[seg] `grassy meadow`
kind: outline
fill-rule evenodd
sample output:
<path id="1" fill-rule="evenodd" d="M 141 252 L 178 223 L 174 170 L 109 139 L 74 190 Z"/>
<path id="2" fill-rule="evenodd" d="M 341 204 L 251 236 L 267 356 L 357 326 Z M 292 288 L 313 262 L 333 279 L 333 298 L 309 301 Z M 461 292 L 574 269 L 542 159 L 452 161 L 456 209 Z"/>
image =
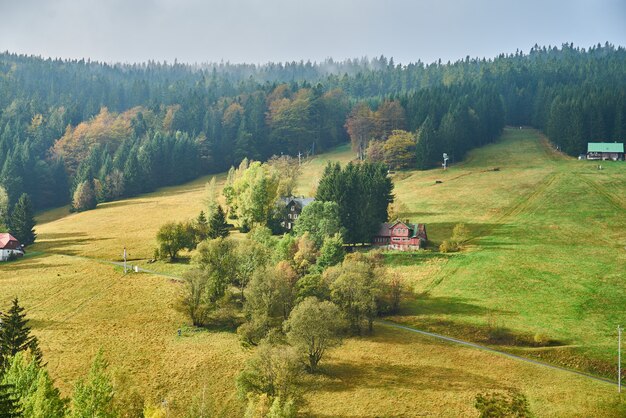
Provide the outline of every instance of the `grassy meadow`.
<path id="1" fill-rule="evenodd" d="M 231 332 L 195 332 L 186 328 L 187 319 L 172 307 L 181 285 L 171 280 L 144 274 L 124 275 L 121 268 L 79 258 L 52 254 L 43 254 L 29 257 L 2 267 L 4 273 L 0 279 L 0 307 L 9 306 L 11 299 L 17 296 L 25 308 L 32 327 L 39 340 L 49 371 L 64 394 L 69 395 L 76 380 L 85 376 L 96 352 L 102 347 L 116 381 L 124 382 L 124 396 L 137 392 L 155 406 L 166 400 L 174 412 L 186 411 L 186 404 L 205 391 L 218 400 L 216 411 L 230 417 L 240 412 L 241 406 L 235 395 L 234 381 L 239 366 L 247 355 L 240 346 L 236 335 Z M 176 331 L 180 328 L 186 331 L 179 337 Z"/>
<path id="2" fill-rule="evenodd" d="M 447 170 L 397 172 L 394 178 L 396 195 L 403 208 L 402 217 L 425 224 L 434 247 L 449 236 L 455 223 L 465 222 L 472 236 L 462 252 L 448 255 L 431 250 L 408 254 L 386 253 L 391 273 L 401 276 L 411 293 L 393 321 L 485 343 L 490 330 L 497 328 L 514 337 L 503 349 L 608 376 L 609 362 L 615 355 L 615 327 L 626 314 L 624 276 L 626 264 L 626 165 L 606 163 L 600 172 L 592 162 L 576 161 L 552 151 L 535 131 L 510 129 L 498 143 L 473 151 L 466 161 Z M 102 347 L 117 378 L 155 404 L 167 400 L 173 416 L 182 416 L 188 403 L 204 395 L 213 406 L 215 416 L 241 416 L 244 405 L 235 397 L 234 378 L 250 352 L 241 347 L 234 332 L 221 330 L 195 331 L 187 327 L 189 321 L 173 307 L 180 283 L 150 274 L 123 274 L 121 269 L 95 260 L 121 260 L 124 245 L 132 262 L 157 271 L 179 274 L 189 268 L 189 264 L 147 263 L 154 251 L 156 230 L 166 221 L 195 218 L 201 209 L 207 178 L 133 198 L 101 205 L 95 210 L 71 215 L 63 208 L 39 214 L 38 239 L 27 258 L 0 266 L 0 307 L 6 307 L 15 295 L 26 308 L 52 376 L 65 394 L 69 394 L 76 379 L 86 374 L 93 354 Z M 321 375 L 304 379 L 305 396 L 302 413 L 311 417 L 448 416 L 477 416 L 472 400 L 479 392 L 514 389 L 525 393 L 536 416 L 619 416 L 625 413 L 614 386 L 560 371 L 538 367 L 493 354 L 441 342 L 379 324 L 371 337 L 349 339 L 343 346 L 330 352 Z M 346 162 L 354 156 L 347 145 L 305 162 L 297 193 L 310 196 L 328 160 Z M 537 347 L 530 343 L 536 334 L 553 341 L 551 346 Z"/>
<path id="3" fill-rule="evenodd" d="M 467 161 L 446 171 L 413 172 L 396 181 L 396 195 L 406 206 L 406 217 L 427 224 L 430 239 L 436 244 L 449 237 L 454 223 L 463 222 L 469 227 L 471 238 L 463 252 L 450 255 L 427 253 L 408 256 L 389 254 L 388 258 L 394 270 L 407 281 L 418 296 L 408 301 L 397 321 L 473 340 L 486 341 L 485 335 L 495 328 L 510 335 L 510 348 L 514 351 L 543 358 L 570 367 L 614 377 L 614 361 L 617 355 L 616 328 L 626 315 L 626 287 L 624 283 L 626 266 L 626 166 L 622 163 L 604 162 L 602 171 L 597 169 L 597 162 L 575 160 L 552 151 L 534 130 L 507 130 L 501 142 L 472 152 Z M 553 347 L 535 347 L 535 335 Z M 444 182 L 435 185 L 435 178 Z"/>

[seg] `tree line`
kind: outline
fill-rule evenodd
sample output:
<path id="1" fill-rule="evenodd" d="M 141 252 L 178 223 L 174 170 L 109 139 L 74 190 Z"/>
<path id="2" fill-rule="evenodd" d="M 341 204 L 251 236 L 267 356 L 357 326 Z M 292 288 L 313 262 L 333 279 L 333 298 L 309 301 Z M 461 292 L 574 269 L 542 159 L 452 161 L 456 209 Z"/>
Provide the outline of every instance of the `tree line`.
<path id="1" fill-rule="evenodd" d="M 421 169 L 438 165 L 443 151 L 458 162 L 469 149 L 495 140 L 504 124 L 533 126 L 543 130 L 563 150 L 573 155 L 584 152 L 587 141 L 622 141 L 626 126 L 625 48 L 606 44 L 584 49 L 566 43 L 559 47 L 534 47 L 527 53 L 502 54 L 492 59 L 465 58 L 455 62 L 413 63 L 402 66 L 383 56 L 374 59 L 253 65 L 217 64 L 197 65 L 171 64 L 150 62 L 136 65 L 112 65 L 82 60 L 56 60 L 5 53 L 0 54 L 0 182 L 8 193 L 11 207 L 23 193 L 29 194 L 36 209 L 62 205 L 74 199 L 91 207 L 96 202 L 134 195 L 166 184 L 175 184 L 203 174 L 221 172 L 247 158 L 262 161 L 274 156 L 318 153 L 350 140 L 361 159 L 372 141 L 371 155 L 384 154 L 383 146 L 396 130 L 413 134 L 413 147 L 399 140 L 387 145 L 388 162 L 398 165 L 396 155 L 415 152 L 414 165 Z"/>

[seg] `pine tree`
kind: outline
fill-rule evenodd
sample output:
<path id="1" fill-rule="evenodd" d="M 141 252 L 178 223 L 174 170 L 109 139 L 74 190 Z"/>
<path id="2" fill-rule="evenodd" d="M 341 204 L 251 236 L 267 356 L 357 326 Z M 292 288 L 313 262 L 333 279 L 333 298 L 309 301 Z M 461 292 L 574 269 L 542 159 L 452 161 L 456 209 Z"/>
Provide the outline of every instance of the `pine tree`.
<path id="1" fill-rule="evenodd" d="M 5 228 L 8 220 L 8 216 L 9 198 L 5 188 L 0 185 L 0 228 Z"/>
<path id="2" fill-rule="evenodd" d="M 209 221 L 208 228 L 208 237 L 212 239 L 228 236 L 229 232 L 228 225 L 226 221 L 226 217 L 221 205 L 218 205 L 217 209 Z"/>
<path id="3" fill-rule="evenodd" d="M 419 130 L 418 139 L 416 149 L 416 165 L 418 169 L 424 170 L 432 167 L 436 159 L 436 149 L 437 147 L 434 128 L 431 117 L 427 117 Z"/>
<path id="4" fill-rule="evenodd" d="M 12 305 L 7 313 L 3 313 L 0 317 L 0 321 L 2 325 L 0 328 L 0 370 L 2 370 L 9 357 L 13 356 L 19 352 L 31 349 L 36 358 L 41 359 L 41 354 L 36 337 L 30 335 L 30 328 L 28 325 L 28 321 L 25 317 L 24 308 L 20 306 L 17 297 L 12 301 Z"/>
<path id="5" fill-rule="evenodd" d="M 13 393 L 11 385 L 0 385 L 0 418 L 14 418 L 21 417 L 21 412 L 19 408 L 18 401 Z"/>
<path id="6" fill-rule="evenodd" d="M 26 246 L 34 243 L 36 236 L 34 229 L 35 224 L 34 213 L 30 197 L 25 193 L 21 195 L 12 212 L 10 220 L 10 231 L 22 244 Z"/>
<path id="7" fill-rule="evenodd" d="M 196 241 L 200 242 L 207 239 L 208 235 L 209 226 L 204 211 L 200 211 L 200 213 L 196 219 L 195 225 L 195 229 Z"/>

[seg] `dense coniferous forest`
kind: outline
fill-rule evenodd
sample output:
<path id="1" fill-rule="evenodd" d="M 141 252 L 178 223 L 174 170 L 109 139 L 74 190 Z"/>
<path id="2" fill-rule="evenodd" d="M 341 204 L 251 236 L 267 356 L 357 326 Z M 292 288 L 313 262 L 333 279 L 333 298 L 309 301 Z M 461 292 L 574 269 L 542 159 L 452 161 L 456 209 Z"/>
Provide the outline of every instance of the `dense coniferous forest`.
<path id="1" fill-rule="evenodd" d="M 503 54 L 493 59 L 469 59 L 445 63 L 399 65 L 384 57 L 320 63 L 298 62 L 260 65 L 232 64 L 183 65 L 153 62 L 131 65 L 46 59 L 7 53 L 0 54 L 0 181 L 13 205 L 23 193 L 29 194 L 36 209 L 62 205 L 72 201 L 76 210 L 100 202 L 145 192 L 161 186 L 180 183 L 204 174 L 225 171 L 245 158 L 263 160 L 275 155 L 312 154 L 351 141 L 355 152 L 363 158 L 370 140 L 385 141 L 395 129 L 415 133 L 415 164 L 419 169 L 439 165 L 442 152 L 447 152 L 455 162 L 461 160 L 467 151 L 496 139 L 505 124 L 534 126 L 544 131 L 555 145 L 573 156 L 585 151 L 587 141 L 623 140 L 626 129 L 626 49 L 608 44 L 582 49 L 566 43 L 560 47 L 534 47 L 527 53 Z"/>

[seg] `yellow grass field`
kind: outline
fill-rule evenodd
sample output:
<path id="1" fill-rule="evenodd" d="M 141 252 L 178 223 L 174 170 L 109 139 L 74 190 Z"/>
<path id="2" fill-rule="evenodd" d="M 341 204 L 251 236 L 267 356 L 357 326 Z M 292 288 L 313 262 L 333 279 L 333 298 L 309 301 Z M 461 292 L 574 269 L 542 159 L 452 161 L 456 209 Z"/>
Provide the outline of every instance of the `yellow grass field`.
<path id="1" fill-rule="evenodd" d="M 0 280 L 0 286 L 3 290 L 0 304 L 6 307 L 11 297 L 18 296 L 27 309 L 35 333 L 39 337 L 50 372 L 65 394 L 69 394 L 75 380 L 84 375 L 94 354 L 99 348 L 103 348 L 114 375 L 122 377 L 131 391 L 136 390 L 154 404 L 167 399 L 174 417 L 184 414 L 187 404 L 204 392 L 220 416 L 241 416 L 243 404 L 235 398 L 234 377 L 249 352 L 241 348 L 234 333 L 212 331 L 194 332 L 186 328 L 180 338 L 176 331 L 188 321 L 171 307 L 179 284 L 167 279 L 144 274 L 124 275 L 119 268 L 71 257 L 56 255 L 42 255 L 24 259 Z M 472 401 L 477 393 L 511 389 L 522 391 L 530 399 L 532 411 L 541 411 L 540 416 L 619 416 L 617 395 L 614 386 L 558 371 L 538 367 L 492 354 L 436 341 L 378 324 L 372 337 L 351 339 L 330 354 L 321 376 L 306 379 L 303 385 L 307 402 L 302 411 L 303 415 L 319 417 L 348 416 L 355 417 L 476 416 Z"/>
<path id="2" fill-rule="evenodd" d="M 85 375 L 97 350 L 102 348 L 114 374 L 127 381 L 128 391 L 136 390 L 152 403 L 167 401 L 175 411 L 184 411 L 187 403 L 204 389 L 218 400 L 220 408 L 229 417 L 241 410 L 234 394 L 234 379 L 239 366 L 246 355 L 234 334 L 227 332 L 186 332 L 179 338 L 176 331 L 187 323 L 186 318 L 172 308 L 180 284 L 164 278 L 141 274 L 127 275 L 119 268 L 87 260 L 58 255 L 39 255 L 11 264 L 10 270 L 3 266 L 3 273 L 0 279 L 0 306 L 8 306 L 12 297 L 18 297 L 25 308 L 34 331 L 39 339 L 49 370 L 64 394 L 70 394 L 75 381 Z"/>
<path id="3" fill-rule="evenodd" d="M 201 209 L 206 177 L 184 185 L 162 189 L 139 197 L 100 205 L 96 210 L 68 215 L 66 207 L 40 214 L 37 228 L 38 240 L 25 259 L 0 266 L 0 310 L 16 295 L 25 307 L 35 334 L 39 337 L 50 372 L 65 395 L 69 395 L 75 381 L 86 373 L 94 353 L 102 347 L 116 377 L 153 404 L 167 400 L 172 416 L 183 416 L 193 399 L 204 396 L 215 406 L 215 416 L 241 417 L 245 404 L 236 398 L 234 379 L 250 352 L 242 348 L 235 333 L 226 331 L 195 331 L 187 327 L 189 321 L 173 307 L 180 284 L 168 278 L 141 273 L 124 275 L 121 269 L 95 260 L 120 261 L 124 245 L 133 263 L 146 266 L 153 253 L 156 232 L 163 222 L 195 218 Z M 499 355 L 449 344 L 379 324 L 373 336 L 349 339 L 343 346 L 332 351 L 322 365 L 323 375 L 306 377 L 302 385 L 306 395 L 302 415 L 314 417 L 347 417 L 478 416 L 472 404 L 476 394 L 487 391 L 515 389 L 525 393 L 536 416 L 618 417 L 625 412 L 613 385 L 509 359 Z M 396 196 L 407 208 L 405 216 L 429 224 L 429 236 L 435 243 L 448 237 L 455 222 L 468 222 L 474 237 L 467 252 L 449 257 L 427 253 L 408 263 L 391 262 L 389 266 L 420 294 L 429 290 L 434 302 L 419 297 L 408 301 L 397 321 L 420 325 L 442 321 L 455 324 L 479 323 L 492 306 L 480 297 L 480 289 L 469 282 L 466 254 L 478 254 L 488 247 L 493 224 L 505 225 L 513 216 L 527 216 L 525 202 L 553 173 L 574 162 L 549 152 L 538 140 L 508 131 L 505 141 L 473 152 L 467 161 L 447 171 L 408 172 L 395 174 Z M 354 156 L 347 145 L 305 163 L 297 194 L 310 195 L 328 160 L 346 163 Z M 622 174 L 608 169 L 605 177 L 588 179 L 605 186 L 623 182 Z M 172 265 L 158 262 L 148 268 L 179 275 L 190 266 L 183 264 Z M 454 291 L 455 285 L 472 293 L 473 301 L 461 301 Z M 539 315 L 547 328 L 556 319 Z M 528 154 L 544 156 L 538 162 L 524 158 Z M 521 324 L 520 313 L 509 314 Z M 502 167 L 501 172 L 487 171 L 492 167 Z M 524 311 L 522 319 L 533 317 Z"/>

